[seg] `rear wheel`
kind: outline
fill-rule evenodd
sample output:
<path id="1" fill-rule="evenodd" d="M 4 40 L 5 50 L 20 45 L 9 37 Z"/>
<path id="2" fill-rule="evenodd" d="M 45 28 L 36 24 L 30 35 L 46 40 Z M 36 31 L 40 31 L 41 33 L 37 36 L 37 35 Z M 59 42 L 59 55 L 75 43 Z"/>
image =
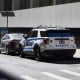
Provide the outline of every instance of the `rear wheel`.
<path id="1" fill-rule="evenodd" d="M 22 58 L 25 58 L 25 54 L 23 53 L 22 52 L 19 56 Z"/>
<path id="2" fill-rule="evenodd" d="M 6 54 L 9 55 L 10 53 L 8 45 L 6 48 Z"/>
<path id="3" fill-rule="evenodd" d="M 37 61 L 41 61 L 42 59 L 41 55 L 40 54 L 40 49 L 38 48 L 34 48 L 34 53 L 36 62 Z"/>
<path id="4" fill-rule="evenodd" d="M 21 51 L 19 55 L 21 58 L 25 58 L 25 55 L 23 51 Z"/>

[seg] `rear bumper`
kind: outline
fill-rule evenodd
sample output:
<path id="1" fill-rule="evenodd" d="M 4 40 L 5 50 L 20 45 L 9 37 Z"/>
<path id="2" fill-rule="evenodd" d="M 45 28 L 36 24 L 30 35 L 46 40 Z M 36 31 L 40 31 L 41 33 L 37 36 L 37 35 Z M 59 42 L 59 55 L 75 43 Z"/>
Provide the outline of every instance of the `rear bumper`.
<path id="1" fill-rule="evenodd" d="M 41 53 L 42 56 L 73 56 L 75 54 L 76 50 L 77 49 L 57 49 L 59 50 L 55 49 L 57 50 L 45 50 L 42 52 Z M 23 50 L 24 54 L 34 55 L 33 49 L 25 49 L 27 50 Z"/>
<path id="2" fill-rule="evenodd" d="M 46 56 L 73 56 L 75 54 L 76 50 L 77 49 L 59 49 L 57 50 L 47 50 L 43 51 L 41 55 Z"/>

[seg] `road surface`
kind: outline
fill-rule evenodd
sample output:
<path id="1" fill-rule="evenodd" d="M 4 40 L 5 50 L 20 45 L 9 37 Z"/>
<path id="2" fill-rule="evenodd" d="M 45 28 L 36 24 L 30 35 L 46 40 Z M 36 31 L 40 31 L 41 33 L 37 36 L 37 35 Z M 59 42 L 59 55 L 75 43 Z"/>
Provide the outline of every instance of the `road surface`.
<path id="1" fill-rule="evenodd" d="M 25 80 L 80 80 L 80 50 L 78 49 L 75 54 L 73 59 L 69 60 L 67 59 L 63 60 L 65 59 L 60 59 L 54 60 L 56 59 L 50 60 L 45 60 L 42 62 L 35 61 L 34 59 L 30 58 L 21 58 L 18 56 L 14 56 L 2 54 L 0 54 L 0 69 L 3 70 L 4 70 L 13 74 L 24 79 Z"/>

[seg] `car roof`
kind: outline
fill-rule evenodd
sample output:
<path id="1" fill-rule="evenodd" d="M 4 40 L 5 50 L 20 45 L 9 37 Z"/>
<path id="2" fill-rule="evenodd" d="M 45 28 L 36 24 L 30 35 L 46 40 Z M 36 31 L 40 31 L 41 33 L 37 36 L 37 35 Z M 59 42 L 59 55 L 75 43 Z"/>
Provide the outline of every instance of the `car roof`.
<path id="1" fill-rule="evenodd" d="M 13 35 L 17 36 L 20 35 L 21 36 L 22 34 L 22 38 L 24 34 L 22 33 L 9 33 L 5 35 L 9 35 L 12 39 Z M 16 38 L 16 37 L 15 36 L 15 38 Z M 20 37 L 19 36 L 19 38 L 20 38 Z"/>

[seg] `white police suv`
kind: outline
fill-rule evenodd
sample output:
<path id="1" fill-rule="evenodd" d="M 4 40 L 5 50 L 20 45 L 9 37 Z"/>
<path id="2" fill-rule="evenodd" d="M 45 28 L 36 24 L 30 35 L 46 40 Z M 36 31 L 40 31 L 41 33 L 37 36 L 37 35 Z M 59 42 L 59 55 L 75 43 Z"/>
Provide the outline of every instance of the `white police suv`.
<path id="1" fill-rule="evenodd" d="M 76 50 L 76 48 L 75 37 L 71 34 L 70 30 L 64 29 L 65 28 L 51 27 L 41 27 L 43 26 L 32 29 L 32 31 L 31 31 L 29 36 L 28 36 L 26 40 L 26 44 L 23 50 L 23 53 L 21 53 L 21 57 L 24 57 L 26 55 L 33 55 L 37 61 L 38 60 L 39 60 L 43 58 L 44 57 L 52 57 L 50 56 L 54 57 L 58 57 L 56 56 L 60 57 L 62 56 L 71 58 L 71 56 L 72 58 Z"/>

